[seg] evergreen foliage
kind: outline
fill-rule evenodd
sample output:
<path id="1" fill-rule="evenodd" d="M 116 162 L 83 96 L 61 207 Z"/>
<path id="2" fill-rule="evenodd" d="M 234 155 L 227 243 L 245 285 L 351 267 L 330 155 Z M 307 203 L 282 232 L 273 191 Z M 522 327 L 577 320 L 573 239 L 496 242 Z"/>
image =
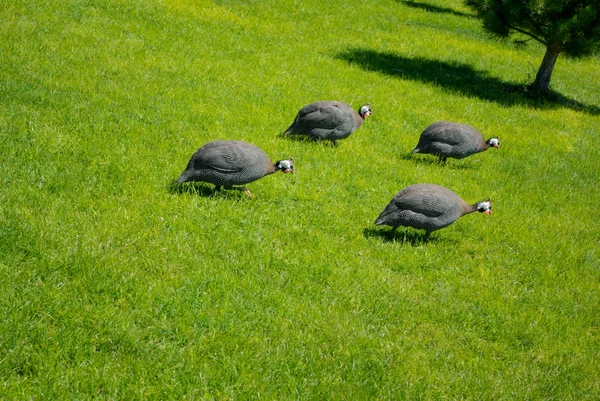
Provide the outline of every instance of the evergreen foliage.
<path id="1" fill-rule="evenodd" d="M 547 51 L 532 87 L 542 92 L 547 92 L 555 61 L 559 54 L 563 53 L 568 56 L 576 58 L 589 56 L 597 52 L 600 48 L 600 3 L 596 0 L 465 0 L 465 4 L 476 12 L 478 17 L 482 19 L 484 28 L 498 38 L 507 38 L 516 33 L 524 34 L 546 46 Z"/>

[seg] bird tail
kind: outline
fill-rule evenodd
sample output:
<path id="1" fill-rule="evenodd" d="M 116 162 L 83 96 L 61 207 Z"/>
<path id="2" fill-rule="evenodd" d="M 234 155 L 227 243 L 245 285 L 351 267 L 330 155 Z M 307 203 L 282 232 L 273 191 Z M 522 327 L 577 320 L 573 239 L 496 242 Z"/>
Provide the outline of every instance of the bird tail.
<path id="1" fill-rule="evenodd" d="M 177 180 L 177 181 L 175 182 L 180 183 L 188 181 L 189 177 L 189 174 L 187 170 L 183 172 Z"/>
<path id="2" fill-rule="evenodd" d="M 385 211 L 381 213 L 374 223 L 376 225 L 386 225 L 386 216 L 387 218 Z"/>
<path id="3" fill-rule="evenodd" d="M 284 136 L 288 136 L 293 134 L 295 133 L 293 129 L 293 124 L 285 130 L 283 134 Z"/>
<path id="4" fill-rule="evenodd" d="M 412 152 L 413 154 L 415 153 L 419 153 L 421 149 L 417 146 L 417 147 L 414 148 Z"/>

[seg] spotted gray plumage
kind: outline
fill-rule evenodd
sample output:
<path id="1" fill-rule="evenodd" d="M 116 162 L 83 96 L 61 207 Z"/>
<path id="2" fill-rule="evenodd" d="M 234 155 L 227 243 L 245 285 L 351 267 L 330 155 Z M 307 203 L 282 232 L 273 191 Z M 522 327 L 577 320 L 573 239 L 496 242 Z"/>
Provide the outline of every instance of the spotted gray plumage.
<path id="1" fill-rule="evenodd" d="M 186 168 L 176 182 L 198 181 L 210 183 L 215 185 L 217 190 L 221 187 L 230 188 L 234 185 L 244 185 L 280 170 L 284 172 L 294 172 L 293 159 L 280 161 L 273 163 L 270 159 L 258 146 L 242 141 L 235 141 L 215 140 L 204 145 L 193 154 Z M 239 188 L 249 195 L 249 191 L 244 188 Z"/>
<path id="2" fill-rule="evenodd" d="M 489 200 L 470 205 L 452 191 L 442 186 L 431 184 L 416 184 L 407 187 L 400 191 L 388 204 L 375 222 L 376 225 L 386 225 L 391 226 L 395 229 L 399 226 L 406 226 L 426 230 L 426 237 L 432 232 L 448 226 L 464 215 L 478 210 L 487 214 L 491 213 L 491 205 Z"/>
<path id="3" fill-rule="evenodd" d="M 346 103 L 335 101 L 319 101 L 304 106 L 298 113 L 293 123 L 285 132 L 286 135 L 304 134 L 315 140 L 329 140 L 334 141 L 346 138 L 362 126 L 365 118 L 372 114 L 372 110 L 368 104 L 361 107 L 358 112 L 354 110 Z"/>
<path id="4" fill-rule="evenodd" d="M 439 157 L 439 162 L 445 162 L 447 158 L 452 158 L 461 159 L 476 153 L 482 152 L 492 147 L 499 148 L 499 138 L 495 137 L 486 141 L 480 132 L 472 126 L 445 121 L 440 121 L 430 125 L 421 133 L 419 141 L 412 153 L 432 154 Z"/>

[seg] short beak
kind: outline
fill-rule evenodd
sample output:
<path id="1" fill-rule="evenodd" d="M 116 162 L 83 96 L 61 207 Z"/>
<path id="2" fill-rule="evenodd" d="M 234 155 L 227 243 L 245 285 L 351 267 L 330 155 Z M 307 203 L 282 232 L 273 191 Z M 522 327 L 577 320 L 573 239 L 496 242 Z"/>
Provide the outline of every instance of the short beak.
<path id="1" fill-rule="evenodd" d="M 491 209 L 489 209 L 484 212 L 486 215 L 490 215 L 491 213 Z"/>

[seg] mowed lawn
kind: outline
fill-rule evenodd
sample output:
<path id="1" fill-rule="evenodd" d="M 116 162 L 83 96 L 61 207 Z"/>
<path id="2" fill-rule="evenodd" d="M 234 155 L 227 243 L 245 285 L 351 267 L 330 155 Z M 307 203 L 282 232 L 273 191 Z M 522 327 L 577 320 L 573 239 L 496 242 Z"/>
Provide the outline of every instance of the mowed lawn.
<path id="1" fill-rule="evenodd" d="M 600 400 L 600 227 L 597 214 L 600 195 L 600 59 L 559 59 L 552 77 L 552 100 L 535 99 L 522 88 L 534 78 L 545 49 L 534 43 L 519 47 L 491 39 L 460 0 L 279 1 L 131 0 L 10 0 L 0 5 L 0 400 L 367 399 Z M 213 139 L 241 139 L 258 145 L 274 160 L 295 158 L 296 174 L 274 174 L 248 185 L 253 199 L 238 191 L 213 192 L 210 184 L 173 184 L 195 150 Z M 446 185 L 470 203 L 492 198 L 493 214 L 469 214 L 425 241 L 419 231 L 401 227 L 394 233 L 372 223 L 397 191 L 416 182 Z M 281 136 L 302 106 L 316 100 L 341 100 L 357 108 L 369 102 L 374 113 L 356 133 L 336 145 L 294 140 Z M 488 138 L 499 135 L 502 147 L 439 166 L 431 155 L 410 155 L 424 127 L 441 119 L 474 125 Z"/>

